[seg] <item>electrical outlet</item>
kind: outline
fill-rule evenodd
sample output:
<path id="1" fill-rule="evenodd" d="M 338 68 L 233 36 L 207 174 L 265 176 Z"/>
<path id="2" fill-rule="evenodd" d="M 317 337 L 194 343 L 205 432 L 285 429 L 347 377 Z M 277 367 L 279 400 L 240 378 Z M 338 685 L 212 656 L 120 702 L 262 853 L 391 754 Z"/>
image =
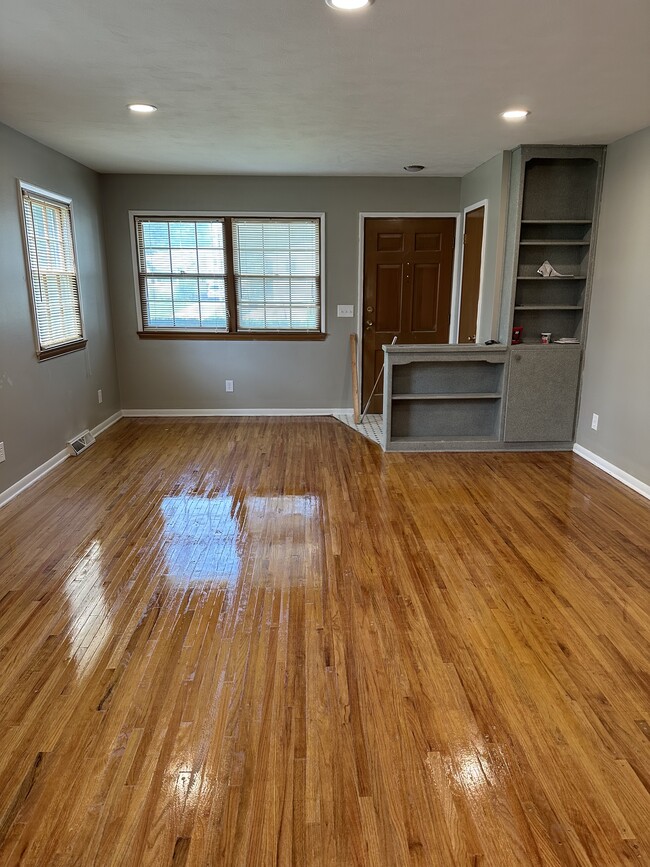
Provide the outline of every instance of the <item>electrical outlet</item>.
<path id="1" fill-rule="evenodd" d="M 103 396 L 102 389 L 99 389 L 97 393 L 98 399 L 98 404 L 102 404 L 103 400 Z"/>
<path id="2" fill-rule="evenodd" d="M 6 458 L 5 451 L 4 442 L 0 442 L 0 462 L 4 462 Z"/>
<path id="3" fill-rule="evenodd" d="M 231 393 L 234 391 L 234 381 L 232 380 L 226 380 L 225 383 L 225 388 L 226 392 Z"/>
<path id="4" fill-rule="evenodd" d="M 337 318 L 352 318 L 354 315 L 354 305 L 337 305 Z"/>
<path id="5" fill-rule="evenodd" d="M 599 415 L 595 413 L 592 416 L 591 428 L 596 431 L 598 430 L 599 419 Z"/>

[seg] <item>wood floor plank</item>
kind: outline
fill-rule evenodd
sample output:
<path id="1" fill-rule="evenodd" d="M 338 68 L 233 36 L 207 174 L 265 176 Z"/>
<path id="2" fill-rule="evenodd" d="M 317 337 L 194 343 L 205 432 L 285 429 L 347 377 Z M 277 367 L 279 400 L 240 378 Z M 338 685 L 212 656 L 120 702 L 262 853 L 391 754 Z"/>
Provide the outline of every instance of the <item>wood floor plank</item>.
<path id="1" fill-rule="evenodd" d="M 67 461 L 0 511 L 0 864 L 57 867 L 290 867 L 610 867 L 650 864 L 650 505 L 573 454 L 388 454 L 333 419 L 122 419 L 81 457 Z"/>

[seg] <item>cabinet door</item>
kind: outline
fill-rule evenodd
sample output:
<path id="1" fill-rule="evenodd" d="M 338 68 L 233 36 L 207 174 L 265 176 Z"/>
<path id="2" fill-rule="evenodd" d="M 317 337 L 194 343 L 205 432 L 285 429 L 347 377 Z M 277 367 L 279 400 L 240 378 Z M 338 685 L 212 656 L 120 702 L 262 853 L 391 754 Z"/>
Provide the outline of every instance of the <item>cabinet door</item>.
<path id="1" fill-rule="evenodd" d="M 580 368 L 581 351 L 579 346 L 549 346 L 536 349 L 522 349 L 512 348 L 508 384 L 504 440 L 508 442 L 573 442 Z"/>

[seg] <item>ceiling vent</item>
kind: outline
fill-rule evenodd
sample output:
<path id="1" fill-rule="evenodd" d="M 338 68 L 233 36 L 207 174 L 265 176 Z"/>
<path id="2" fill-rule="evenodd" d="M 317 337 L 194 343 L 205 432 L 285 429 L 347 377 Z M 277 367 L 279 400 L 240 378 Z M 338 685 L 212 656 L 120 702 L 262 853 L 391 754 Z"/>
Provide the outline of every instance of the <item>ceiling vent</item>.
<path id="1" fill-rule="evenodd" d="M 68 448 L 69 452 L 72 456 L 76 456 L 80 454 L 92 445 L 95 441 L 95 437 L 91 434 L 89 430 L 86 430 L 68 442 Z"/>

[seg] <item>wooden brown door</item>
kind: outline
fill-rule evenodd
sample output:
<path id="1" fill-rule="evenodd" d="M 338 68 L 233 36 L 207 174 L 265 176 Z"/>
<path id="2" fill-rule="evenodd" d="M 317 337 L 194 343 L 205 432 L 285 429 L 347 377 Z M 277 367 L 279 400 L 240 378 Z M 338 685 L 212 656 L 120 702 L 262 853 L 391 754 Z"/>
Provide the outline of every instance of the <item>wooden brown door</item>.
<path id="1" fill-rule="evenodd" d="M 477 323 L 482 261 L 485 207 L 481 206 L 466 213 L 465 218 L 463 241 L 463 257 L 460 308 L 458 340 L 458 344 L 476 343 Z"/>
<path id="2" fill-rule="evenodd" d="M 456 220 L 452 218 L 399 218 L 369 219 L 365 221 L 363 324 L 362 353 L 362 402 L 364 407 L 383 364 L 382 345 L 391 343 L 396 335 L 398 344 L 429 344 L 449 342 L 449 333 Z M 381 380 L 368 412 L 382 412 L 382 384 Z"/>

